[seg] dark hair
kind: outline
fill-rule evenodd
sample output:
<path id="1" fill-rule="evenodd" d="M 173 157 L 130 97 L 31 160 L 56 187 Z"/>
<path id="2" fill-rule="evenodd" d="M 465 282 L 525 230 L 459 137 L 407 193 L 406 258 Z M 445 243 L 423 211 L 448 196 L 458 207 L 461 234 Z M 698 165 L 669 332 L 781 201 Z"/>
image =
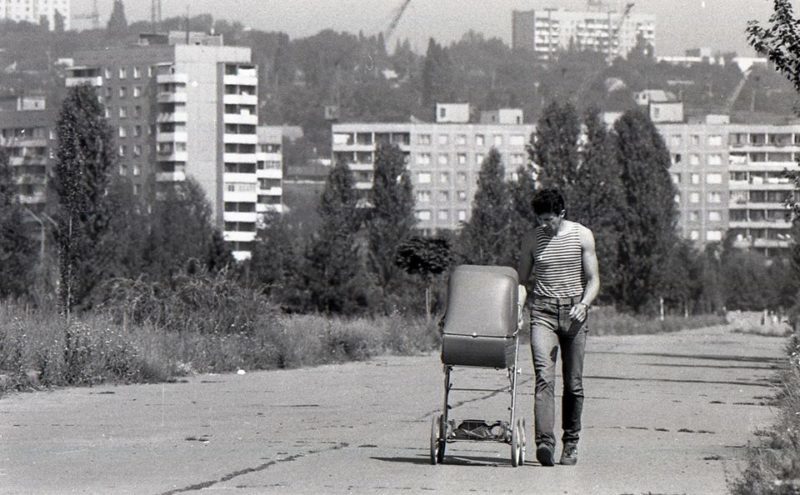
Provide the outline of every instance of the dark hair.
<path id="1" fill-rule="evenodd" d="M 535 214 L 539 215 L 548 213 L 559 214 L 565 209 L 565 201 L 563 196 L 558 189 L 542 189 L 536 192 L 532 201 L 532 206 Z"/>

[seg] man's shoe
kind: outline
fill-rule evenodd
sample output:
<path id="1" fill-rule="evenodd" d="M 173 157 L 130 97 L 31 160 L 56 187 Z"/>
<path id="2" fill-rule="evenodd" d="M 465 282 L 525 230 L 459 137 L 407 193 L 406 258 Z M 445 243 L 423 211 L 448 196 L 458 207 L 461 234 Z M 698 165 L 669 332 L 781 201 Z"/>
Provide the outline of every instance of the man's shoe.
<path id="1" fill-rule="evenodd" d="M 546 444 L 542 444 L 537 447 L 536 453 L 536 457 L 539 462 L 543 466 L 554 466 L 555 462 L 554 457 L 554 452 L 553 448 Z"/>
<path id="2" fill-rule="evenodd" d="M 577 464 L 578 458 L 578 453 L 577 444 L 569 443 L 564 445 L 561 458 L 560 460 L 560 464 L 565 465 L 573 465 Z"/>

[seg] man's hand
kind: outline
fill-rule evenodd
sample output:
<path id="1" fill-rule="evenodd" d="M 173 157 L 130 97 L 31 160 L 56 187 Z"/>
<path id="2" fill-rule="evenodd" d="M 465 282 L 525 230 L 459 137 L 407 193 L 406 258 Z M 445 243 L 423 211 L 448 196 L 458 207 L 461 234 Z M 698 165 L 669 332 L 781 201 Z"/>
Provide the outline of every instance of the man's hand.
<path id="1" fill-rule="evenodd" d="M 586 319 L 588 314 L 588 305 L 582 303 L 578 303 L 572 307 L 570 311 L 570 318 L 576 320 L 583 323 Z"/>

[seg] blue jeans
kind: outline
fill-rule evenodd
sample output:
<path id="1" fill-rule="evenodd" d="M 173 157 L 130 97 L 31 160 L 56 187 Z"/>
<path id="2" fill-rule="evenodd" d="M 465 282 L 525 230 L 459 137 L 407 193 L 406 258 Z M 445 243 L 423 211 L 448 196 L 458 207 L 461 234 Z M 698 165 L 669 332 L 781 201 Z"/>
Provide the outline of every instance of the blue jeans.
<path id="1" fill-rule="evenodd" d="M 535 398 L 534 403 L 535 441 L 537 445 L 545 444 L 555 448 L 554 424 L 555 412 L 555 369 L 559 348 L 562 354 L 563 393 L 562 398 L 562 425 L 563 431 L 562 442 L 567 443 L 577 443 L 579 439 L 584 392 L 582 380 L 588 317 L 583 323 L 572 320 L 569 315 L 572 304 L 560 305 L 554 303 L 534 301 L 531 313 L 531 344 L 535 376 Z"/>

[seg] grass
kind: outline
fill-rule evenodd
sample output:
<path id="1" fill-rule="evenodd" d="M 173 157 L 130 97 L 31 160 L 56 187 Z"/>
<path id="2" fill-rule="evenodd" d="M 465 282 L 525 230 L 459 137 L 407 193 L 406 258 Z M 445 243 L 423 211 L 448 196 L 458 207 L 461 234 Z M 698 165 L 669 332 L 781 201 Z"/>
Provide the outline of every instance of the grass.
<path id="1" fill-rule="evenodd" d="M 775 407 L 779 413 L 776 423 L 769 429 L 761 433 L 758 445 L 751 445 L 748 450 L 745 468 L 740 477 L 729 484 L 730 492 L 735 495 L 758 494 L 793 495 L 800 494 L 800 333 L 796 329 L 787 347 L 788 367 L 780 372 L 781 389 L 775 401 Z"/>
<path id="2" fill-rule="evenodd" d="M 219 276 L 175 282 L 172 292 L 156 291 L 140 282 L 110 288 L 111 297 L 95 311 L 74 316 L 70 323 L 54 312 L 35 310 L 11 303 L 0 306 L 0 393 L 10 390 L 30 390 L 61 386 L 89 386 L 101 383 L 140 383 L 170 381 L 192 373 L 247 371 L 304 367 L 366 359 L 385 354 L 410 355 L 438 350 L 440 341 L 437 322 L 426 322 L 424 318 L 399 315 L 352 318 L 283 314 L 264 299 L 227 283 Z M 625 335 L 658 333 L 723 323 L 719 317 L 668 318 L 663 321 L 649 320 L 616 313 L 610 308 L 593 308 L 592 333 L 599 335 Z"/>

